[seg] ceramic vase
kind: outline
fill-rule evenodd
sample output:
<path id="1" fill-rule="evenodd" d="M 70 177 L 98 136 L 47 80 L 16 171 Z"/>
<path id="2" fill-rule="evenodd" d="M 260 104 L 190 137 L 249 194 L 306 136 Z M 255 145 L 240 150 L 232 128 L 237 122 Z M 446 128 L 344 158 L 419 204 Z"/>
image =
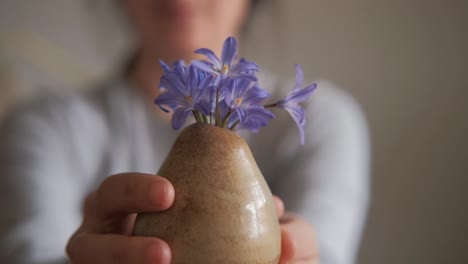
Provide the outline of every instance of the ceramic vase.
<path id="1" fill-rule="evenodd" d="M 264 179 L 246 142 L 237 134 L 227 129 L 206 124 L 196 123 L 186 128 L 180 133 L 157 174 L 168 179 L 175 187 L 175 199 L 173 205 L 167 210 L 162 212 L 138 214 L 133 235 L 142 236 L 153 236 L 164 240 L 169 244 L 172 254 L 172 264 L 278 264 L 281 246 L 280 229 L 272 195 Z"/>

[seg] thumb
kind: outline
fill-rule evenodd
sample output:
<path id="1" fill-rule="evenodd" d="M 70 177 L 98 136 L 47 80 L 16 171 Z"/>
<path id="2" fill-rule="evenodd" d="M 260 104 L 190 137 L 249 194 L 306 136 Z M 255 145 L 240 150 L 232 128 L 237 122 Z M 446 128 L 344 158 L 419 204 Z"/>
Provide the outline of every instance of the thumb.
<path id="1" fill-rule="evenodd" d="M 284 264 L 288 263 L 294 259 L 295 253 L 295 248 L 293 240 L 291 236 L 285 227 L 281 226 L 281 255 L 280 259 L 279 264 Z"/>

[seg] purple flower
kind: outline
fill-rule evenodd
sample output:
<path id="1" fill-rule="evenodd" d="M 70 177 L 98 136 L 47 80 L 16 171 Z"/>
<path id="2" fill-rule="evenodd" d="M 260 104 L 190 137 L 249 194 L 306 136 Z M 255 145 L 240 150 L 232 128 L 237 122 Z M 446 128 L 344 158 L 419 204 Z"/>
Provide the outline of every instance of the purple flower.
<path id="1" fill-rule="evenodd" d="M 200 81 L 200 75 L 197 68 L 190 66 L 187 68 L 188 73 L 184 81 L 183 77 L 175 72 L 170 72 L 163 75 L 160 81 L 160 86 L 164 91 L 155 99 L 155 103 L 165 112 L 170 112 L 165 106 L 169 106 L 174 112 L 172 118 L 172 127 L 176 130 L 180 129 L 191 112 L 200 108 L 199 104 L 205 90 L 212 81 L 213 77 L 209 75 L 206 76 Z"/>
<path id="2" fill-rule="evenodd" d="M 236 116 L 239 120 L 241 124 L 243 123 L 247 113 L 248 109 L 255 106 L 260 106 L 264 99 L 268 97 L 269 93 L 265 90 L 260 88 L 253 82 L 247 79 L 230 79 L 227 83 L 224 91 L 225 101 L 228 107 L 230 112 L 236 112 Z"/>
<path id="3" fill-rule="evenodd" d="M 260 128 L 267 125 L 270 119 L 274 118 L 274 116 L 271 112 L 260 105 L 270 94 L 265 90 L 260 88 L 256 83 L 246 79 L 232 79 L 228 81 L 224 91 L 225 97 L 224 101 L 228 111 L 228 120 L 226 120 L 228 127 L 232 127 L 237 123 L 239 129 L 246 129 L 254 132 L 258 132 Z"/>
<path id="4" fill-rule="evenodd" d="M 285 110 L 289 113 L 297 125 L 299 129 L 300 139 L 301 144 L 304 144 L 304 128 L 306 123 L 304 109 L 298 104 L 307 100 L 311 96 L 312 92 L 316 89 L 317 85 L 315 83 L 302 89 L 303 77 L 303 72 L 301 67 L 298 63 L 296 66 L 296 83 L 292 91 L 283 99 L 279 101 L 274 105 Z"/>
<path id="5" fill-rule="evenodd" d="M 188 72 L 187 68 L 188 68 L 183 60 L 179 60 L 173 63 L 173 64 L 172 68 L 162 60 L 159 61 L 159 62 L 165 73 L 165 74 L 169 74 L 172 73 L 178 75 L 178 76 L 183 83 L 186 83 Z"/>
<path id="6" fill-rule="evenodd" d="M 188 80 L 189 72 L 188 68 L 190 67 L 188 66 L 187 66 L 183 60 L 179 60 L 173 63 L 172 68 L 162 60 L 158 61 L 166 74 L 175 74 L 180 79 L 183 84 L 187 84 Z M 196 71 L 199 81 L 203 80 L 206 76 L 211 74 L 205 72 L 201 70 L 196 70 Z"/>
<path id="7" fill-rule="evenodd" d="M 246 110 L 246 115 L 244 119 L 240 124 L 239 129 L 246 129 L 251 131 L 252 132 L 257 133 L 261 127 L 269 125 L 268 124 L 269 120 L 275 118 L 274 114 L 262 106 L 255 106 Z"/>
<path id="8" fill-rule="evenodd" d="M 230 111 L 228 106 L 224 100 L 219 105 L 219 109 L 221 116 L 227 116 L 227 128 L 234 130 L 245 129 L 255 133 L 259 132 L 259 129 L 264 126 L 268 125 L 269 120 L 275 118 L 272 112 L 266 109 L 262 106 L 253 106 L 245 110 L 245 117 L 241 123 L 238 117 L 237 112 L 233 112 L 229 115 Z"/>
<path id="9" fill-rule="evenodd" d="M 256 82 L 257 78 L 251 73 L 258 70 L 258 65 L 254 62 L 243 59 L 236 64 L 233 64 L 237 57 L 237 41 L 234 37 L 230 37 L 225 40 L 223 47 L 221 59 L 216 56 L 212 50 L 206 48 L 202 48 L 195 51 L 195 53 L 201 54 L 206 56 L 209 61 L 198 60 L 194 60 L 191 64 L 195 66 L 206 72 L 213 74 L 217 76 L 217 83 L 221 79 L 225 79 L 226 77 L 237 78 L 246 78 Z"/>
<path id="10" fill-rule="evenodd" d="M 203 114 L 207 116 L 211 116 L 215 112 L 216 106 L 216 98 L 217 86 L 216 86 L 212 84 L 207 84 L 206 88 L 204 90 L 199 102 L 198 109 Z"/>
<path id="11" fill-rule="evenodd" d="M 179 60 L 170 66 L 161 60 L 160 64 L 164 71 L 160 81 L 160 89 L 163 91 L 154 102 L 165 112 L 173 111 L 172 122 L 172 127 L 176 130 L 180 129 L 192 111 L 197 123 L 204 123 L 226 128 L 231 130 L 238 129 L 246 129 L 257 133 L 261 127 L 268 125 L 269 121 L 276 117 L 266 108 L 275 107 L 287 110 L 299 128 L 301 145 L 304 143 L 305 111 L 299 104 L 308 99 L 316 87 L 316 83 L 302 89 L 303 73 L 300 65 L 296 65 L 296 83 L 292 91 L 283 99 L 273 104 L 262 105 L 264 100 L 270 96 L 267 91 L 258 86 L 255 75 L 259 68 L 254 62 L 243 59 L 237 60 L 237 40 L 231 36 L 224 42 L 221 59 L 217 57 L 212 50 L 204 48 L 196 50 L 195 52 L 206 56 L 208 60 L 194 60 L 190 65 L 186 65 L 183 60 Z"/>

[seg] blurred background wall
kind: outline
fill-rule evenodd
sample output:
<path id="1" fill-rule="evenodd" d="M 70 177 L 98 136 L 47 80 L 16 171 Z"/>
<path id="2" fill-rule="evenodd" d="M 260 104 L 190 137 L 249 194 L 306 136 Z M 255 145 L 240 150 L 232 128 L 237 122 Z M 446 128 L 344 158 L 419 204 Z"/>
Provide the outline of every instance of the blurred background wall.
<path id="1" fill-rule="evenodd" d="M 266 5 L 259 10 L 243 41 L 243 53 L 279 75 L 294 76 L 293 63 L 301 63 L 310 80 L 329 79 L 351 92 L 362 105 L 369 121 L 373 144 L 373 198 L 362 246 L 359 263 L 367 264 L 420 263 L 468 263 L 468 113 L 468 1 L 462 0 L 266 0 Z M 127 40 L 129 32 L 112 0 L 91 1 L 47 0 L 38 1 L 18 0 L 1 0 L 0 5 L 0 116 L 11 106 L 46 90 L 85 87 L 91 82 L 111 76 L 132 44 Z"/>

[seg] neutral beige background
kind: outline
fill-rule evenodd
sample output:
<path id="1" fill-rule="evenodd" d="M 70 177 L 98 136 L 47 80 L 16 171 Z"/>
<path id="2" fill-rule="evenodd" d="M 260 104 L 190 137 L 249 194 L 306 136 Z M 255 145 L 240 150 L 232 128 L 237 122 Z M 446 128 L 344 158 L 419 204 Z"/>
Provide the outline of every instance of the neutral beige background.
<path id="1" fill-rule="evenodd" d="M 363 106 L 369 119 L 373 143 L 373 202 L 360 257 L 360 263 L 370 264 L 379 263 L 468 263 L 468 27 L 468 0 L 325 0 L 319 1 L 298 0 L 294 1 L 279 1 L 273 11 L 278 13 L 269 18 L 272 26 L 264 25 L 255 29 L 252 55 L 265 62 L 277 71 L 292 74 L 291 63 L 301 62 L 309 76 L 330 78 L 353 93 Z M 268 41 L 261 41 L 264 33 Z"/>
<path id="2" fill-rule="evenodd" d="M 373 201 L 358 263 L 368 264 L 419 263 L 423 264 L 468 263 L 468 208 L 467 204 L 468 165 L 468 0 L 311 0 L 267 1 L 267 5 L 254 19 L 254 26 L 249 29 L 243 42 L 245 54 L 278 73 L 293 77 L 293 63 L 301 63 L 310 79 L 328 78 L 353 93 L 367 113 L 373 141 Z M 0 5 L 0 101 L 15 102 L 50 87 L 78 86 L 107 75 L 122 58 L 121 53 L 128 45 L 123 24 L 115 16 L 111 1 L 52 1 L 1 0 Z"/>

